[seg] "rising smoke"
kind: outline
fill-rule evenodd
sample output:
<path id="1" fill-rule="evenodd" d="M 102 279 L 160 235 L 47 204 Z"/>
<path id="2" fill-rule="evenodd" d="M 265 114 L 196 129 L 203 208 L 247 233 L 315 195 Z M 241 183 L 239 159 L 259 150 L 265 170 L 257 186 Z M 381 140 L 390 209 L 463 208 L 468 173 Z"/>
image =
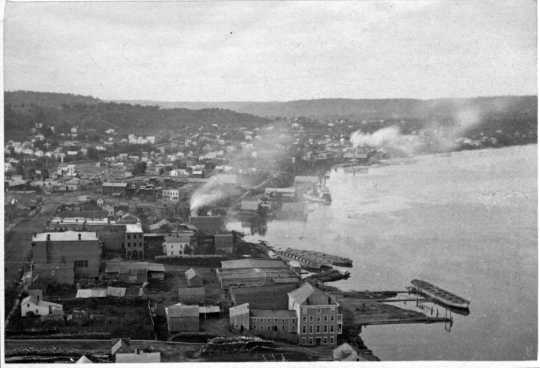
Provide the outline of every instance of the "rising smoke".
<path id="1" fill-rule="evenodd" d="M 482 120 L 482 113 L 479 108 L 469 107 L 457 107 L 453 112 L 452 116 L 453 124 L 442 124 L 436 121 L 429 124 L 415 134 L 402 134 L 401 129 L 397 126 L 392 126 L 383 128 L 371 133 L 365 133 L 360 130 L 353 132 L 350 137 L 353 147 L 369 147 L 379 149 L 409 156 L 415 154 L 431 152 L 447 152 L 453 150 L 458 146 L 459 142 L 469 130 L 479 125 Z"/>
<path id="2" fill-rule="evenodd" d="M 251 140 L 237 151 L 229 154 L 227 160 L 229 164 L 232 168 L 231 173 L 237 174 L 240 180 L 239 185 L 251 185 L 254 184 L 245 178 L 250 176 L 259 178 L 266 177 L 279 171 L 279 164 L 280 160 L 285 159 L 289 148 L 292 142 L 292 137 L 289 131 L 289 126 L 284 123 L 274 123 L 255 131 Z M 230 175 L 226 174 L 217 174 L 211 177 L 209 181 L 197 189 L 193 194 L 190 201 L 190 209 L 193 214 L 201 208 L 215 203 L 230 197 L 238 193 L 235 187 L 230 185 Z"/>

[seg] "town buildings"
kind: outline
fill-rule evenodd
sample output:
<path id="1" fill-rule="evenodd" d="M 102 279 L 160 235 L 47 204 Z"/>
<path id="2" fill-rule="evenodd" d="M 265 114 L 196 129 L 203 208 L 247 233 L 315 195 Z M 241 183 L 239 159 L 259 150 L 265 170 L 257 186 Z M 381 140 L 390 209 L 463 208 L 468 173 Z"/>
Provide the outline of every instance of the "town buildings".
<path id="1" fill-rule="evenodd" d="M 231 329 L 237 331 L 242 332 L 250 330 L 250 319 L 249 314 L 250 312 L 249 307 L 249 303 L 243 303 L 229 308 L 229 325 Z"/>
<path id="2" fill-rule="evenodd" d="M 125 235 L 124 250 L 125 257 L 128 259 L 144 259 L 144 234 L 142 229 L 140 223 L 135 224 L 125 224 L 126 231 Z"/>
<path id="3" fill-rule="evenodd" d="M 163 189 L 162 192 L 162 198 L 165 200 L 169 201 L 176 202 L 179 200 L 180 196 L 180 190 L 178 189 Z"/>
<path id="4" fill-rule="evenodd" d="M 43 316 L 63 314 L 63 307 L 61 304 L 50 302 L 43 300 L 41 290 L 29 290 L 29 295 L 21 300 L 21 316 L 25 317 L 31 315 L 39 316 Z"/>
<path id="5" fill-rule="evenodd" d="M 334 298 L 309 284 L 305 282 L 301 287 L 288 293 L 289 302 L 288 309 L 295 312 L 298 319 L 297 330 L 300 345 L 333 345 L 337 344 L 337 338 L 342 332 L 342 315 L 340 311 L 339 305 Z"/>
<path id="6" fill-rule="evenodd" d="M 71 268 L 75 278 L 93 278 L 98 276 L 102 252 L 102 247 L 95 232 L 86 232 L 67 231 L 63 232 L 52 232 L 35 234 L 32 238 L 32 248 L 33 260 L 37 274 L 43 265 L 45 269 L 55 266 Z M 70 280 L 56 280 L 59 282 L 65 282 Z"/>
<path id="7" fill-rule="evenodd" d="M 165 311 L 168 329 L 169 332 L 198 331 L 199 329 L 199 307 L 195 305 L 185 305 L 181 303 L 176 304 L 172 305 L 165 308 Z"/>

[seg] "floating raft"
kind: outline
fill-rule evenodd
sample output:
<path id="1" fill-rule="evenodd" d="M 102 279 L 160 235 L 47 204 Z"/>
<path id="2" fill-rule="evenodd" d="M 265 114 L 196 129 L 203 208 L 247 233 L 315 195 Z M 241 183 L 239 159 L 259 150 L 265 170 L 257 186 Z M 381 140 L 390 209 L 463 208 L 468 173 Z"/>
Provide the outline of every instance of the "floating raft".
<path id="1" fill-rule="evenodd" d="M 468 309 L 471 302 L 450 292 L 440 288 L 424 280 L 415 279 L 410 282 L 414 287 L 412 291 L 426 296 L 444 305 L 455 308 Z"/>

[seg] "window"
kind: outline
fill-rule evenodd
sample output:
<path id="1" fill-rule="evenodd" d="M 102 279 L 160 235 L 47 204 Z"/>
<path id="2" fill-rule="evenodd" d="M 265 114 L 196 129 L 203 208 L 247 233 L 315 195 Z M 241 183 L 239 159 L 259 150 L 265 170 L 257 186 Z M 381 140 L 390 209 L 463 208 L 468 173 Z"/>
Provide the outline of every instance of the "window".
<path id="1" fill-rule="evenodd" d="M 333 321 L 334 321 L 334 317 L 333 313 L 330 317 L 330 320 Z"/>
<path id="2" fill-rule="evenodd" d="M 303 326 L 302 331 L 304 333 L 306 333 L 306 326 Z"/>
<path id="3" fill-rule="evenodd" d="M 88 267 L 88 261 L 86 260 L 77 260 L 75 261 L 74 262 L 74 266 L 80 268 L 78 267 L 83 268 Z"/>
<path id="4" fill-rule="evenodd" d="M 310 322 L 314 321 L 313 320 L 313 316 L 310 316 Z"/>
<path id="5" fill-rule="evenodd" d="M 310 333 L 313 333 L 313 326 L 310 326 Z"/>
<path id="6" fill-rule="evenodd" d="M 326 332 L 327 332 L 328 328 L 327 329 L 327 325 L 324 325 L 324 327 L 323 331 Z"/>
<path id="7" fill-rule="evenodd" d="M 307 317 L 305 316 L 303 316 L 303 320 L 304 322 L 307 321 Z"/>
<path id="8" fill-rule="evenodd" d="M 319 333 L 320 331 L 320 327 L 318 324 L 316 327 L 316 332 Z"/>
<path id="9" fill-rule="evenodd" d="M 330 332 L 334 332 L 334 326 L 332 325 L 330 325 Z"/>
<path id="10" fill-rule="evenodd" d="M 324 317 L 324 321 L 327 322 L 328 321 L 328 317 L 326 314 Z"/>
<path id="11" fill-rule="evenodd" d="M 323 344 L 327 344 L 327 337 L 324 337 L 323 340 Z"/>
<path id="12" fill-rule="evenodd" d="M 330 344 L 333 344 L 334 342 L 334 337 L 330 337 Z"/>
<path id="13" fill-rule="evenodd" d="M 309 344 L 312 345 L 313 343 L 313 338 L 310 337 L 309 340 Z"/>

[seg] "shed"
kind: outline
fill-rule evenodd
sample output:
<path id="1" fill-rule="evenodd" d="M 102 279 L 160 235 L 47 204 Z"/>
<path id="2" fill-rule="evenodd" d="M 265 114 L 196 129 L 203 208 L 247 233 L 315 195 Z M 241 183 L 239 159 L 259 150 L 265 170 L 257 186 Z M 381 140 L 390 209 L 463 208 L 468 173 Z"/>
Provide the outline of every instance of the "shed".
<path id="1" fill-rule="evenodd" d="M 185 305 L 181 303 L 178 303 L 165 308 L 167 323 L 168 328 L 169 332 L 198 331 L 199 329 L 199 307 L 196 305 Z"/>

